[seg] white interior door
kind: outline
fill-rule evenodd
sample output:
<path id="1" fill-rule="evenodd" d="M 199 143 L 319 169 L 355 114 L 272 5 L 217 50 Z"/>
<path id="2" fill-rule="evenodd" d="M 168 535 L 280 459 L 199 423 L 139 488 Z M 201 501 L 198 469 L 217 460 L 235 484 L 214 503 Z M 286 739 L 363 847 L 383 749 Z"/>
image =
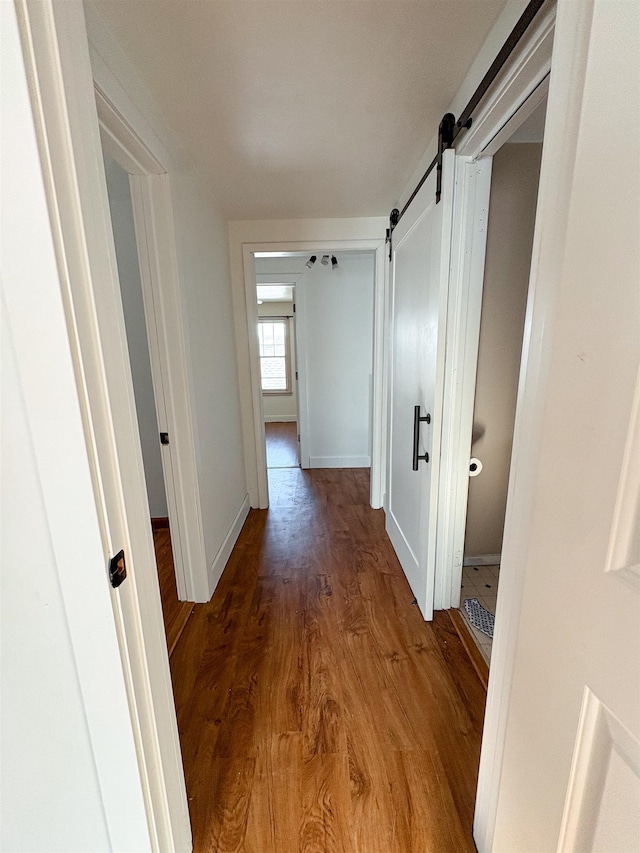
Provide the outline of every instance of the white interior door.
<path id="1" fill-rule="evenodd" d="M 435 540 L 443 391 L 445 334 L 453 196 L 454 151 L 446 151 L 444 158 L 441 202 L 436 205 L 436 170 L 431 174 L 393 232 L 391 282 L 389 485 L 386 518 L 387 531 L 425 620 L 432 619 L 435 570 Z M 414 459 L 414 442 L 417 442 L 417 471 Z M 417 405 L 419 410 L 420 421 L 415 419 Z"/>
<path id="2" fill-rule="evenodd" d="M 558 8 L 534 247 L 521 400 L 518 408 L 508 508 L 476 814 L 475 835 L 478 851 L 598 851 L 612 853 L 640 850 L 640 651 L 638 610 L 640 603 L 640 212 L 640 159 L 637 152 L 640 135 L 640 5 L 636 2 L 560 0 Z M 624 114 L 624 132 L 616 136 L 615 157 L 603 161 L 603 116 Z M 523 594 L 520 614 L 514 601 L 519 584 Z"/>

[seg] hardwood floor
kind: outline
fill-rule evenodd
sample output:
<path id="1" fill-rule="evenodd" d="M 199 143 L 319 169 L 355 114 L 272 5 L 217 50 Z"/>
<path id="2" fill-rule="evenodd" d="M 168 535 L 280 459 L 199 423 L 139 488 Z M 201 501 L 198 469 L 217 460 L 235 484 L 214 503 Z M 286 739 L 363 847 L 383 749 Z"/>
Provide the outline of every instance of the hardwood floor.
<path id="1" fill-rule="evenodd" d="M 177 591 L 170 534 L 168 527 L 154 529 L 153 533 L 156 559 L 157 564 L 164 624 L 169 656 L 171 656 L 194 607 L 193 603 L 179 601 Z"/>
<path id="2" fill-rule="evenodd" d="M 246 851 L 250 853 L 439 853 L 475 851 L 471 831 L 485 693 L 447 613 L 439 613 L 431 625 L 423 621 L 384 530 L 383 512 L 369 509 L 368 470 L 280 470 L 270 472 L 271 509 L 251 512 L 211 603 L 196 606 L 171 659 L 174 687 L 196 853 L 212 851 Z"/>
<path id="3" fill-rule="evenodd" d="M 297 423 L 293 422 L 274 422 L 265 424 L 267 463 L 267 468 L 287 468 L 299 466 L 298 456 Z"/>

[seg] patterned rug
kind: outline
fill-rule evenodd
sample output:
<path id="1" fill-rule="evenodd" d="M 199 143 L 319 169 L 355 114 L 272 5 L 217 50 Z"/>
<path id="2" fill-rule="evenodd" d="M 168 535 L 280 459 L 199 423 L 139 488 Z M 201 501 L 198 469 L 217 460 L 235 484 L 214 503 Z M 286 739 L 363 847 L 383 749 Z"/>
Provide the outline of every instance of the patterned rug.
<path id="1" fill-rule="evenodd" d="M 483 633 L 492 638 L 494 633 L 495 616 L 482 606 L 477 598 L 466 598 L 463 603 L 466 612 L 471 625 Z"/>

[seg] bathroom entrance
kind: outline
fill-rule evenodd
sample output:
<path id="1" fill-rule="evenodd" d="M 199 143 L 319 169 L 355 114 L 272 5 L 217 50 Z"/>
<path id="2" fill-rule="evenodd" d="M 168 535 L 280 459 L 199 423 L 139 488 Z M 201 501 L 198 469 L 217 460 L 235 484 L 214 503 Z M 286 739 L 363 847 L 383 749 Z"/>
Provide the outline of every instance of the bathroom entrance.
<path id="1" fill-rule="evenodd" d="M 514 424 L 529 285 L 529 278 L 546 106 L 545 99 L 493 156 L 490 200 L 476 380 L 460 610 L 467 626 L 486 664 L 490 663 L 500 575 L 501 551 L 509 483 Z"/>

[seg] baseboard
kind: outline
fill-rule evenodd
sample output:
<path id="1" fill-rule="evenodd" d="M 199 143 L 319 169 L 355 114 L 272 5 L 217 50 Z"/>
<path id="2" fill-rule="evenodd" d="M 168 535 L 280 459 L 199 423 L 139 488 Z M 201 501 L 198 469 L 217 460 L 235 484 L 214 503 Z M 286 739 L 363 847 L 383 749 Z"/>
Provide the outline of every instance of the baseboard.
<path id="1" fill-rule="evenodd" d="M 151 522 L 152 530 L 155 530 L 169 528 L 169 517 L 155 517 L 151 518 Z"/>
<path id="2" fill-rule="evenodd" d="M 250 509 L 249 495 L 247 494 L 224 540 L 215 557 L 209 570 L 209 597 L 212 596 L 225 568 L 234 546 L 239 536 Z"/>
<path id="3" fill-rule="evenodd" d="M 463 565 L 466 566 L 495 565 L 500 565 L 501 559 L 501 554 L 485 554 L 483 555 L 473 555 L 464 557 Z"/>
<path id="4" fill-rule="evenodd" d="M 297 422 L 297 416 L 264 416 L 264 423 L 293 423 Z"/>
<path id="5" fill-rule="evenodd" d="M 311 456 L 309 460 L 309 468 L 366 468 L 371 466 L 371 460 L 370 456 Z"/>
<path id="6" fill-rule="evenodd" d="M 476 673 L 486 691 L 488 687 L 489 667 L 481 653 L 472 636 L 469 627 L 460 611 L 456 609 L 451 609 L 445 612 L 447 612 Z"/>

